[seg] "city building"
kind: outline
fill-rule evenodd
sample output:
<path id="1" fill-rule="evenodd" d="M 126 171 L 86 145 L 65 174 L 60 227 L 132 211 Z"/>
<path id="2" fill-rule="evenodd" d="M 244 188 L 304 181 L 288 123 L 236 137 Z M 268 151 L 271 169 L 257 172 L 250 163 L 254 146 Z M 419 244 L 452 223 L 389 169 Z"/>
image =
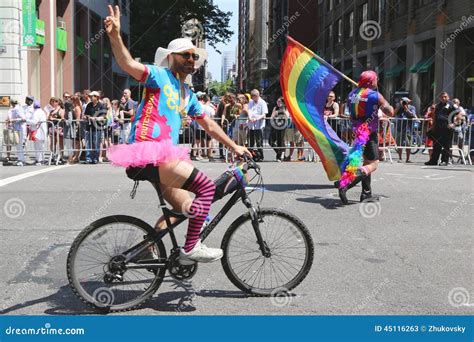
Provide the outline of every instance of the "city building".
<path id="1" fill-rule="evenodd" d="M 128 77 L 118 66 L 112 56 L 110 46 L 102 22 L 107 14 L 107 4 L 119 5 L 122 13 L 121 28 L 125 43 L 129 45 L 129 0 L 114 1 L 66 0 L 2 0 L 0 4 L 0 70 L 2 77 L 0 84 L 0 97 L 7 96 L 23 101 L 26 95 L 31 95 L 40 100 L 42 105 L 46 105 L 50 97 L 55 96 L 62 97 L 63 92 L 74 92 L 88 88 L 102 91 L 109 97 L 119 97 L 124 87 L 128 87 Z"/>
<path id="2" fill-rule="evenodd" d="M 314 50 L 348 76 L 356 80 L 364 69 L 375 69 L 379 75 L 381 92 L 392 101 L 396 92 L 408 92 L 418 110 L 423 110 L 436 99 L 440 92 L 445 90 L 453 97 L 459 97 L 466 106 L 473 106 L 472 89 L 468 82 L 469 78 L 474 76 L 474 65 L 471 60 L 474 53 L 474 16 L 465 13 L 474 13 L 474 2 L 467 0 L 425 0 L 407 1 L 381 0 L 326 0 L 320 2 L 319 9 L 324 15 L 320 17 L 320 33 Z M 340 83 L 336 89 L 338 94 L 344 96 L 351 87 L 346 81 Z"/>
<path id="3" fill-rule="evenodd" d="M 259 85 L 264 79 L 264 74 L 268 68 L 267 50 L 268 48 L 268 32 L 269 4 L 270 0 L 239 0 L 239 48 L 237 62 L 239 71 L 238 84 L 240 88 L 259 87 Z"/>
<path id="4" fill-rule="evenodd" d="M 372 69 L 378 72 L 380 90 L 392 103 L 397 92 L 408 92 L 418 110 L 424 110 L 444 89 L 453 97 L 458 97 L 466 107 L 474 106 L 474 65 L 472 57 L 474 50 L 474 2 L 467 0 L 419 0 L 409 1 L 387 0 L 306 0 L 302 1 L 276 0 L 261 1 L 239 0 L 239 29 L 238 80 L 240 88 L 260 87 L 266 93 L 275 94 L 279 92 L 279 67 L 286 45 L 286 34 L 290 35 L 325 59 L 352 79 L 357 80 L 362 70 Z M 352 88 L 351 82 L 341 81 L 335 88 L 337 96 L 343 99 Z M 265 39 L 261 25 L 268 13 L 267 35 Z"/>
<path id="5" fill-rule="evenodd" d="M 244 89 L 258 88 L 267 93 L 274 93 L 278 97 L 279 89 L 279 82 L 280 62 L 286 47 L 286 38 L 288 34 L 310 48 L 315 48 L 314 44 L 319 31 L 316 18 L 318 11 L 317 0 L 292 1 L 286 0 L 270 0 L 264 1 L 240 0 L 239 5 L 239 42 L 237 79 L 240 87 Z"/>
<path id="6" fill-rule="evenodd" d="M 232 68 L 235 62 L 235 52 L 233 51 L 224 51 L 222 54 L 221 75 L 221 81 L 223 82 L 227 81 L 229 76 L 229 71 L 233 69 Z"/>

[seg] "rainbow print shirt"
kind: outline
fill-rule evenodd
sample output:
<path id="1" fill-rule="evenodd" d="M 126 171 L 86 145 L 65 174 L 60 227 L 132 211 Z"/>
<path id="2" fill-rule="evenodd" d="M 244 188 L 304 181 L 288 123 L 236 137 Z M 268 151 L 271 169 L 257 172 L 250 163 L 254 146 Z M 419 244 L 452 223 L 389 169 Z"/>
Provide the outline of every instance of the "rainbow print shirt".
<path id="1" fill-rule="evenodd" d="M 370 121 L 368 125 L 371 132 L 377 132 L 378 123 L 379 95 L 377 91 L 367 88 L 357 88 L 349 93 L 347 102 L 351 117 L 354 122 L 354 130 L 361 124 L 366 121 Z"/>
<path id="2" fill-rule="evenodd" d="M 179 112 L 180 90 L 180 80 L 167 68 L 159 67 L 152 65 L 145 65 L 145 71 L 140 81 L 145 87 L 141 102 L 133 119 L 128 143 L 132 143 L 146 141 L 155 141 L 170 140 L 176 145 L 179 140 L 179 132 L 181 125 L 181 116 Z M 187 115 L 194 119 L 199 119 L 205 116 L 195 94 L 185 84 L 187 96 L 187 104 L 185 108 Z"/>

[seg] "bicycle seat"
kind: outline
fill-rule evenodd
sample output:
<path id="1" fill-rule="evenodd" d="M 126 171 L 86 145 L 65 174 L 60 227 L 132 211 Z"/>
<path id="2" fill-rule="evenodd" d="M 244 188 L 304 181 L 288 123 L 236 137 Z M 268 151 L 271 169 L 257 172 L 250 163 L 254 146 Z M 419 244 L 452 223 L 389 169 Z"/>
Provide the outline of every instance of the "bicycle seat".
<path id="1" fill-rule="evenodd" d="M 151 164 L 149 164 L 142 168 L 140 167 L 128 167 L 126 170 L 127 177 L 135 181 L 149 181 L 153 183 L 159 183 L 160 181 L 159 173 L 158 171 L 158 167 Z"/>

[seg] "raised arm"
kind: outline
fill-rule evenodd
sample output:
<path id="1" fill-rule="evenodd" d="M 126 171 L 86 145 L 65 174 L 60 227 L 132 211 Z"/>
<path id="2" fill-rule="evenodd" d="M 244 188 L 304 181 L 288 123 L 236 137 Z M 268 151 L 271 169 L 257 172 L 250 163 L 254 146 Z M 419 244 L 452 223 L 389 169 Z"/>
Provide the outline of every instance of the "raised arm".
<path id="1" fill-rule="evenodd" d="M 141 79 L 145 71 L 145 66 L 133 59 L 130 53 L 124 44 L 120 32 L 120 10 L 118 5 L 113 9 L 110 4 L 108 7 L 109 12 L 109 16 L 106 17 L 104 21 L 106 31 L 109 37 L 114 56 L 120 68 L 129 74 L 137 80 Z"/>
<path id="2" fill-rule="evenodd" d="M 380 93 L 379 96 L 379 104 L 380 108 L 385 115 L 393 117 L 394 116 L 394 112 L 393 108 Z"/>

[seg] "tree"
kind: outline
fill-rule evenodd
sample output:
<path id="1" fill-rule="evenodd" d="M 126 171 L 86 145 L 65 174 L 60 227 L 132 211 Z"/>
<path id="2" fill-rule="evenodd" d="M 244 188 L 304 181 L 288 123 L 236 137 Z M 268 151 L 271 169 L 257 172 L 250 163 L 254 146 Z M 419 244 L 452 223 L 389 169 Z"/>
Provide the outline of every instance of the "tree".
<path id="1" fill-rule="evenodd" d="M 233 88 L 232 80 L 230 79 L 224 82 L 214 81 L 209 84 L 208 88 L 210 93 L 220 96 L 224 95 L 227 91 L 234 92 L 236 91 L 234 87 Z"/>
<path id="2" fill-rule="evenodd" d="M 203 29 L 202 38 L 206 40 L 207 44 L 215 48 L 217 43 L 225 43 L 229 41 L 233 33 L 229 28 L 229 22 L 232 13 L 222 11 L 208 0 L 132 0 L 130 9 L 131 41 L 130 49 L 133 56 L 141 57 L 142 61 L 149 62 L 153 62 L 156 49 L 160 46 L 165 48 L 169 42 L 176 38 L 182 37 L 182 25 L 191 19 L 197 19 Z"/>

